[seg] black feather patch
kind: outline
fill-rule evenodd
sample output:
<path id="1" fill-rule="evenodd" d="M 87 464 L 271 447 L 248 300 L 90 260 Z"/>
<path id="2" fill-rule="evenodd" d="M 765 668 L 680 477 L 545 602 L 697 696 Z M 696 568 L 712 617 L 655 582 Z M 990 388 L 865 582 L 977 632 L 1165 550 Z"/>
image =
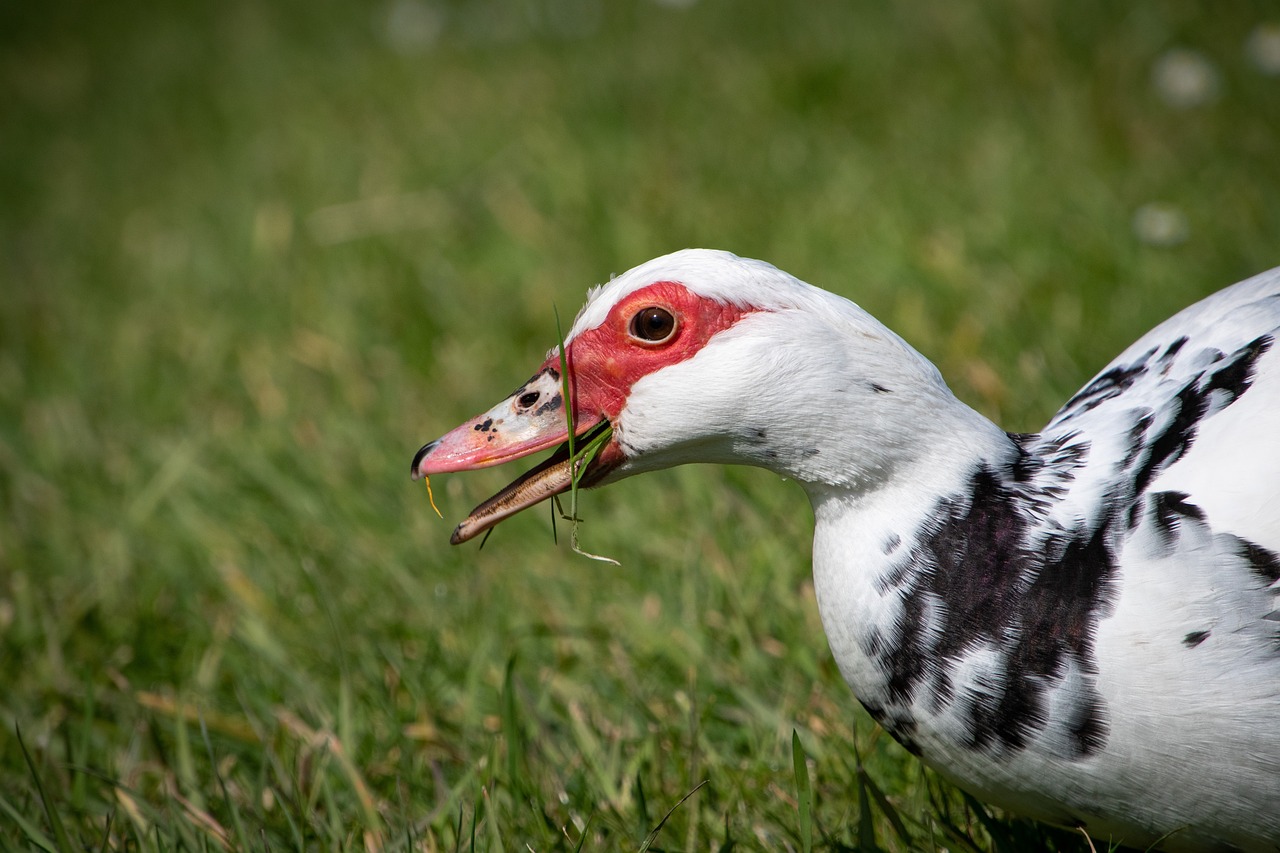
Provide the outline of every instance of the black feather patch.
<path id="1" fill-rule="evenodd" d="M 1163 546 L 1169 548 L 1176 546 L 1183 520 L 1205 521 L 1205 514 L 1201 508 L 1188 502 L 1189 495 L 1185 492 L 1173 491 L 1161 491 L 1150 495 L 1155 528 Z"/>
<path id="2" fill-rule="evenodd" d="M 1134 384 L 1148 369 L 1148 364 L 1157 351 L 1153 348 L 1130 364 L 1114 367 L 1097 377 L 1068 401 L 1057 416 L 1062 420 L 1090 410 L 1122 393 Z"/>
<path id="3" fill-rule="evenodd" d="M 1273 340 L 1270 336 L 1260 336 L 1234 353 L 1212 371 L 1206 371 L 1179 391 L 1173 400 L 1174 412 L 1168 423 L 1149 443 L 1145 460 L 1135 474 L 1134 494 L 1141 494 L 1156 475 L 1178 460 L 1191 447 L 1201 422 L 1208 416 L 1222 410 L 1236 401 L 1251 386 L 1257 362 L 1271 347 Z"/>
<path id="4" fill-rule="evenodd" d="M 1280 554 L 1243 539 L 1240 542 L 1240 555 L 1249 564 L 1252 571 L 1270 584 L 1280 581 Z"/>
<path id="5" fill-rule="evenodd" d="M 892 642 L 880 641 L 876 657 L 885 674 L 889 702 L 903 708 L 922 698 L 934 713 L 953 705 L 967 722 L 972 749 L 1020 750 L 1048 724 L 1047 692 L 1066 675 L 1069 661 L 1085 674 L 1096 674 L 1093 643 L 1098 618 L 1110 609 L 1116 565 L 1106 522 L 1094 530 L 1062 535 L 1050 549 L 1033 552 L 1025 547 L 1031 519 L 1024 510 L 1026 502 L 1009 480 L 984 467 L 975 472 L 966 495 L 942 500 L 931 516 L 938 520 L 912 549 L 898 589 L 903 606 Z M 1098 750 L 1106 740 L 1105 710 L 1098 694 L 1086 690 L 1070 713 L 1066 725 L 1072 756 L 1081 758 Z M 983 682 L 956 689 L 953 670 L 965 655 L 982 645 L 994 646 L 1001 669 Z"/>
<path id="6" fill-rule="evenodd" d="M 1189 632 L 1184 638 L 1182 642 L 1189 648 L 1195 648 L 1205 641 L 1210 635 L 1210 631 L 1206 630 Z"/>

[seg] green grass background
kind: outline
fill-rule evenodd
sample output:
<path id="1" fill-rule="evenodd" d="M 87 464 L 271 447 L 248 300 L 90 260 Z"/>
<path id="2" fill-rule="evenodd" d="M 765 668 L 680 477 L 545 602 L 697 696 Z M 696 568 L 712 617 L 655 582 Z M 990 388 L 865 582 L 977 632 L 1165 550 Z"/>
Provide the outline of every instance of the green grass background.
<path id="1" fill-rule="evenodd" d="M 1271 2 L 830 3 L 525 0 L 519 2 L 121 2 L 8 4 L 0 12 L 0 837 L 3 848 L 254 849 L 801 849 L 806 831 L 825 849 L 1016 849 L 1027 829 L 970 809 L 874 727 L 842 683 L 826 649 L 808 578 L 810 512 L 799 489 L 762 472 L 695 467 L 641 478 L 583 498 L 583 547 L 620 558 L 622 569 L 576 558 L 538 510 L 504 523 L 483 550 L 448 547 L 449 526 L 514 472 L 436 478 L 440 522 L 407 472 L 415 448 L 495 401 L 529 375 L 589 286 L 652 256 L 686 246 L 713 246 L 764 259 L 860 302 L 938 363 L 959 395 L 1012 430 L 1035 431 L 1070 393 L 1143 330 L 1199 296 L 1280 262 L 1280 82 L 1247 58 L 1246 38 L 1280 16 Z M 1198 51 L 1218 70 L 1217 98 L 1188 109 L 1167 104 L 1151 81 L 1156 62 L 1177 47 Z M 1158 201 L 1185 216 L 1186 240 L 1169 247 L 1142 242 L 1132 227 L 1136 210 Z M 812 818 L 800 820 L 791 731 L 799 731 L 814 795 Z"/>

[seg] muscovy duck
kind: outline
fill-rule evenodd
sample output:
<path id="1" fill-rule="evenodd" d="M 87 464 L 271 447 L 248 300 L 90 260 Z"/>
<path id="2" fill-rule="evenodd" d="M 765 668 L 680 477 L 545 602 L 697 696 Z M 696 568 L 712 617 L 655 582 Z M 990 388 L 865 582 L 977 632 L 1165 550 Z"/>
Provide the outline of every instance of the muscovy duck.
<path id="1" fill-rule="evenodd" d="M 822 621 L 838 668 L 864 707 L 907 749 L 978 797 L 1032 818 L 1083 829 L 1096 839 L 1171 850 L 1280 851 L 1280 346 L 1280 267 L 1226 289 L 1186 309 L 1142 337 L 1070 399 L 1039 434 L 1009 434 L 955 398 L 933 364 L 858 306 L 763 263 L 718 251 L 686 250 L 650 261 L 593 290 L 564 342 L 510 398 L 419 450 L 411 466 L 415 477 L 495 465 L 560 445 L 551 458 L 481 505 L 453 532 L 454 543 L 467 540 L 523 508 L 568 489 L 575 474 L 586 487 L 686 462 L 738 463 L 765 467 L 801 483 L 815 510 L 813 573 Z M 585 440 L 612 428 L 604 447 L 587 462 L 569 461 L 562 363 L 568 366 L 574 432 Z"/>

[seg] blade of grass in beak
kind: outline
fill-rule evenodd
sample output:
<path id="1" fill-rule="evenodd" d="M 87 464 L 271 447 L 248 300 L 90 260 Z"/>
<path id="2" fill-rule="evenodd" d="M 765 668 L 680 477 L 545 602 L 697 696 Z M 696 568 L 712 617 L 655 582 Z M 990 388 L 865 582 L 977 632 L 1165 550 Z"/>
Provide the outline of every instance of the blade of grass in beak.
<path id="1" fill-rule="evenodd" d="M 567 427 L 569 456 L 571 460 L 575 458 L 575 428 L 573 412 L 573 400 L 571 394 L 571 385 L 569 377 L 566 347 L 558 311 L 553 305 L 553 312 L 556 323 L 559 361 L 561 373 L 562 394 Z"/>
<path id="2" fill-rule="evenodd" d="M 577 502 L 579 485 L 583 471 L 598 454 L 611 435 L 612 427 L 607 425 L 589 441 L 580 456 L 577 450 L 573 412 L 574 408 L 566 346 L 558 311 L 552 306 L 556 322 L 558 349 L 561 372 L 562 395 L 568 436 L 567 442 L 570 462 L 570 505 L 568 519 L 571 525 L 570 544 L 574 552 L 589 559 L 621 565 L 616 559 L 584 551 L 578 544 L 578 526 L 579 522 Z"/>
<path id="3" fill-rule="evenodd" d="M 578 520 L 576 510 L 576 493 L 579 482 L 586 469 L 612 437 L 612 428 L 606 421 L 605 425 L 583 448 L 579 457 L 574 458 L 571 469 L 571 493 L 572 513 L 570 542 L 572 550 L 581 555 L 594 560 L 620 565 L 619 561 L 612 558 L 584 551 L 578 544 Z"/>

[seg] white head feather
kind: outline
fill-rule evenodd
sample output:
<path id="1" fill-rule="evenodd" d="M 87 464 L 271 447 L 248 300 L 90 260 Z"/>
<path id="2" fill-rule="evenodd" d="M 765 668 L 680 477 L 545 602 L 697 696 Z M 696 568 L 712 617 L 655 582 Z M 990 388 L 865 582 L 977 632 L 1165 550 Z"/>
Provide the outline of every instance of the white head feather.
<path id="1" fill-rule="evenodd" d="M 933 365 L 893 332 L 851 301 L 812 286 L 767 263 L 713 250 L 688 249 L 651 260 L 592 290 L 568 340 L 603 323 L 612 307 L 632 292 L 656 282 L 677 282 L 697 296 L 755 310 L 712 338 L 696 356 L 646 375 L 634 384 L 617 424 L 618 439 L 629 460 L 617 472 L 619 477 L 688 462 L 755 464 L 815 486 L 834 486 L 861 491 L 875 486 L 921 455 L 925 446 L 938 451 L 962 439 L 947 416 L 987 425 L 978 431 L 1004 442 L 1004 434 L 956 400 Z"/>

